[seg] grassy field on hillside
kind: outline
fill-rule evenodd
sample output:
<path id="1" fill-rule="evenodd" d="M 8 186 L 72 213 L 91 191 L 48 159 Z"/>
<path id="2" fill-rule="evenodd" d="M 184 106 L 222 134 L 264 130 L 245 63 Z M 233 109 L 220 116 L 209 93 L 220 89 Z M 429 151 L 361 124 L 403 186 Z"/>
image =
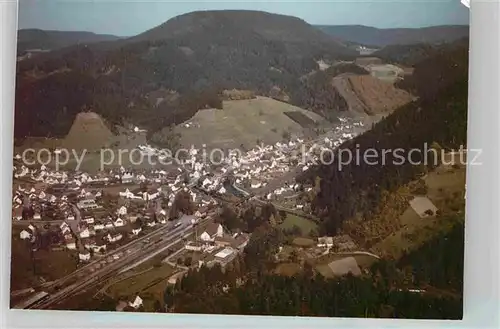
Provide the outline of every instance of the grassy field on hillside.
<path id="1" fill-rule="evenodd" d="M 135 295 L 143 293 L 146 291 L 153 294 L 160 293 L 162 294 L 166 287 L 166 283 L 168 279 L 175 271 L 172 267 L 167 264 L 158 267 L 154 267 L 148 270 L 139 272 L 138 275 L 127 278 L 126 279 L 115 283 L 108 287 L 107 293 L 114 298 L 118 299 L 122 297 L 126 297 L 133 298 Z"/>
<path id="2" fill-rule="evenodd" d="M 40 279 L 47 281 L 52 281 L 69 274 L 77 268 L 78 261 L 76 253 L 65 250 L 58 251 L 44 250 L 39 250 L 33 253 L 33 259 L 32 257 L 29 244 L 25 241 L 20 239 L 19 234 L 21 230 L 17 228 L 13 228 L 11 242 L 11 291 L 37 286 L 43 282 Z"/>
<path id="3" fill-rule="evenodd" d="M 300 135 L 304 134 L 309 128 L 304 128 L 284 113 L 297 111 L 319 124 L 326 122 L 322 117 L 312 112 L 275 100 L 265 97 L 258 97 L 254 99 L 224 101 L 222 109 L 214 109 L 200 110 L 192 119 L 175 127 L 175 132 L 181 134 L 181 144 L 185 146 L 206 144 L 208 148 L 238 148 L 243 144 L 245 148 L 254 148 L 258 141 L 268 144 L 283 140 L 284 136 L 291 134 Z"/>
<path id="4" fill-rule="evenodd" d="M 315 231 L 317 228 L 317 224 L 312 221 L 308 219 L 291 214 L 287 214 L 287 216 L 285 220 L 279 225 L 283 229 L 291 229 L 295 226 L 299 227 L 304 235 L 308 235 L 311 231 Z"/>
<path id="5" fill-rule="evenodd" d="M 465 176 L 466 168 L 463 166 L 446 166 L 442 165 L 435 170 L 429 173 L 423 178 L 426 188 L 426 195 L 438 209 L 438 214 L 424 218 L 420 218 L 409 206 L 399 218 L 399 222 L 402 226 L 391 234 L 372 247 L 370 251 L 391 258 L 398 259 L 404 251 L 414 250 L 435 236 L 449 231 L 456 223 L 458 217 L 449 215 L 465 212 Z"/>

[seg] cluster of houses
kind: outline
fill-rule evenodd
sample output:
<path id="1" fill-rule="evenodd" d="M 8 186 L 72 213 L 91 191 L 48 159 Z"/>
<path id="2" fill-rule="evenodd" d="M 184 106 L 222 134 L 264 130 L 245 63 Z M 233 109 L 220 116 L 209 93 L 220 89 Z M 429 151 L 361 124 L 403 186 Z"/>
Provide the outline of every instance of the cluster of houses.
<path id="1" fill-rule="evenodd" d="M 89 261 L 91 253 L 104 253 L 109 245 L 115 244 L 124 238 L 124 234 L 138 235 L 142 230 L 142 226 L 136 221 L 137 217 L 128 217 L 128 211 L 126 206 L 119 207 L 115 213 L 110 214 L 100 211 L 103 207 L 97 202 L 100 193 L 87 193 L 83 188 L 71 203 L 66 195 L 58 197 L 33 188 L 27 189 L 19 186 L 14 194 L 13 203 L 13 220 L 39 221 L 43 223 L 59 225 L 60 232 L 67 250 L 78 250 L 80 261 Z M 145 218 L 145 224 L 152 227 L 159 223 L 167 223 L 166 213 L 163 209 L 154 219 Z M 21 230 L 20 239 L 35 239 L 36 224 L 30 224 L 27 229 Z M 47 213 L 49 208 L 53 210 L 49 218 L 42 218 L 41 214 Z"/>
<path id="2" fill-rule="evenodd" d="M 63 235 L 68 250 L 78 250 L 80 255 L 80 260 L 85 261 L 90 260 L 90 250 L 94 253 L 105 253 L 108 244 L 113 244 L 119 241 L 123 238 L 123 233 L 115 229 L 125 226 L 126 221 L 119 217 L 113 218 L 109 215 L 105 221 L 95 219 L 95 216 L 91 214 L 86 215 L 83 215 L 81 219 L 72 221 L 68 220 L 64 221 L 60 224 L 60 229 Z"/>
<path id="3" fill-rule="evenodd" d="M 187 251 L 198 252 L 202 252 L 205 257 L 196 265 L 200 266 L 204 265 L 211 266 L 216 263 L 218 263 L 223 267 L 233 260 L 240 251 L 241 253 L 250 240 L 250 235 L 245 233 L 238 233 L 230 234 L 226 232 L 221 224 L 213 222 L 210 222 L 200 235 L 196 234 L 195 240 L 186 243 L 184 247 Z"/>
<path id="4" fill-rule="evenodd" d="M 43 165 L 38 168 L 29 168 L 19 161 L 23 159 L 18 153 L 14 158 L 14 178 L 19 179 L 27 179 L 39 183 L 50 185 L 64 184 L 68 189 L 78 191 L 85 184 L 103 184 L 115 183 L 119 180 L 120 176 L 115 175 L 113 171 L 93 175 L 83 172 L 71 172 L 59 170 L 52 170 Z"/>
<path id="5" fill-rule="evenodd" d="M 92 254 L 101 254 L 120 241 L 127 235 L 132 237 L 140 234 L 144 227 L 154 227 L 168 222 L 167 211 L 161 207 L 161 201 L 155 202 L 156 208 L 148 208 L 143 201 L 140 207 L 135 207 L 134 211 L 130 211 L 127 205 L 119 206 L 116 210 L 110 213 L 110 209 L 104 209 L 99 203 L 98 193 L 90 195 L 83 189 L 70 204 L 66 195 L 56 197 L 44 192 L 40 192 L 33 188 L 27 189 L 19 187 L 14 196 L 14 208 L 23 210 L 16 219 L 21 219 L 24 215 L 28 221 L 42 220 L 39 211 L 33 216 L 33 208 L 44 208 L 46 203 L 53 205 L 57 209 L 59 221 L 49 217 L 45 223 L 51 224 L 58 223 L 64 245 L 69 250 L 78 251 L 80 261 L 85 262 L 90 260 Z M 20 239 L 35 239 L 35 226 L 30 224 L 28 229 L 21 231 Z M 196 212 L 196 217 L 200 218 L 206 215 L 207 207 L 201 207 Z M 193 199 L 198 200 L 195 196 Z"/>
<path id="6" fill-rule="evenodd" d="M 78 250 L 82 261 L 87 260 L 88 255 L 82 256 L 82 250 L 91 251 L 94 253 L 104 253 L 109 248 L 121 241 L 127 235 L 131 237 L 137 236 L 143 231 L 143 226 L 152 227 L 167 223 L 167 214 L 165 210 L 161 209 L 156 212 L 151 212 L 141 217 L 137 214 L 129 213 L 127 206 L 121 206 L 114 213 L 103 216 L 99 218 L 90 212 L 81 215 L 80 221 L 72 221 L 66 220 L 59 226 L 62 232 L 66 242 L 66 247 L 70 250 Z"/>
<path id="7" fill-rule="evenodd" d="M 62 218 L 71 218 L 75 216 L 72 210 L 67 196 L 65 195 L 58 197 L 52 194 L 47 193 L 43 190 L 39 191 L 33 187 L 29 188 L 25 188 L 19 185 L 13 193 L 12 212 L 13 221 L 26 220 L 40 221 L 44 219 L 42 215 L 50 214 L 49 219 Z"/>
<path id="8" fill-rule="evenodd" d="M 336 128 L 330 137 L 325 137 L 312 142 L 307 142 L 299 138 L 293 138 L 286 142 L 280 142 L 270 145 L 261 145 L 247 152 L 239 154 L 235 152 L 230 153 L 222 167 L 218 166 L 211 168 L 211 176 L 207 177 L 203 164 L 194 161 L 192 177 L 203 177 L 200 181 L 201 185 L 205 190 L 217 192 L 224 195 L 227 191 L 223 184 L 229 173 L 234 179 L 234 187 L 244 193 L 248 191 L 256 191 L 268 185 L 271 181 L 299 168 L 303 171 L 308 170 L 311 165 L 319 160 L 322 151 L 335 149 L 344 142 L 356 136 L 355 130 L 364 126 L 362 122 L 347 123 L 347 119 L 341 119 L 343 124 Z M 298 184 L 284 184 L 269 192 L 266 197 L 269 201 L 282 197 L 289 197 L 295 195 L 304 188 Z M 196 154 L 197 150 L 193 150 L 192 154 Z M 198 168 L 203 168 L 200 172 Z M 311 190 L 310 186 L 307 190 Z"/>
<path id="9" fill-rule="evenodd" d="M 85 187 L 101 187 L 119 184 L 138 184 L 148 182 L 153 182 L 159 184 L 165 183 L 172 174 L 163 170 L 141 171 L 136 171 L 126 170 L 123 166 L 115 170 L 111 170 L 104 172 L 100 172 L 94 175 L 83 172 L 73 172 L 58 170 L 52 170 L 43 165 L 38 168 L 29 168 L 21 162 L 22 157 L 18 154 L 14 158 L 14 163 L 13 174 L 14 178 L 19 179 L 28 180 L 34 183 L 40 183 L 49 186 L 63 185 L 65 190 L 70 191 L 79 191 Z M 180 173 L 183 170 L 179 169 Z"/>
<path id="10" fill-rule="evenodd" d="M 136 212 L 148 213 L 142 216 L 142 223 L 148 227 L 154 227 L 159 224 L 166 224 L 168 219 L 166 209 L 146 209 L 150 201 L 159 203 L 163 198 L 168 197 L 168 207 L 172 206 L 176 194 L 182 189 L 189 192 L 193 202 L 198 203 L 202 206 L 207 206 L 214 202 L 205 196 L 198 195 L 186 187 L 185 181 L 180 170 L 174 175 L 162 170 L 154 170 L 149 172 L 137 173 L 120 168 L 116 172 L 110 171 L 105 174 L 101 173 L 93 176 L 86 173 L 76 172 L 72 173 L 52 171 L 43 165 L 37 169 L 28 168 L 23 165 L 15 162 L 13 175 L 21 181 L 26 181 L 30 187 L 23 187 L 22 183 L 17 186 L 13 194 L 13 220 L 46 221 L 49 223 L 53 221 L 62 221 L 60 228 L 66 242 L 66 247 L 71 250 L 81 249 L 77 242 L 81 240 L 81 244 L 85 249 L 97 252 L 105 250 L 107 243 L 116 243 L 122 239 L 124 231 L 118 229 L 127 226 L 131 235 L 139 235 L 143 228 L 136 220 L 140 215 L 134 212 L 130 213 L 125 205 L 118 208 L 115 213 L 109 216 L 109 209 L 104 209 L 99 201 L 102 196 L 101 188 L 96 190 L 95 186 L 102 182 L 103 187 L 111 184 L 146 183 L 155 183 L 161 187 L 133 193 L 126 186 L 119 196 L 125 204 L 138 201 L 139 206 Z M 47 215 L 45 210 L 51 206 L 54 211 Z M 22 234 L 24 239 L 28 237 L 29 231 Z M 102 212 L 107 215 L 97 215 Z"/>
<path id="11" fill-rule="evenodd" d="M 196 217 L 203 217 L 210 206 L 217 205 L 217 201 L 208 194 L 197 192 L 194 186 L 208 192 L 226 194 L 226 184 L 228 176 L 234 179 L 233 187 L 254 191 L 266 186 L 270 181 L 294 170 L 307 170 L 313 161 L 318 160 L 318 151 L 336 148 L 346 140 L 354 137 L 353 127 L 363 125 L 359 123 L 348 124 L 343 122 L 332 137 L 325 137 L 317 140 L 312 147 L 306 149 L 302 146 L 310 143 L 298 138 L 293 138 L 286 142 L 279 142 L 266 146 L 262 145 L 246 152 L 230 152 L 221 164 L 208 163 L 199 149 L 191 147 L 182 163 L 171 171 L 152 169 L 148 171 L 128 170 L 122 167 L 93 175 L 82 172 L 69 172 L 52 170 L 43 165 L 38 168 L 29 168 L 20 163 L 21 155 L 15 155 L 14 177 L 22 181 L 31 181 L 30 187 L 17 186 L 13 201 L 13 220 L 41 220 L 47 209 L 54 208 L 54 212 L 61 221 L 60 228 L 67 250 L 78 250 L 80 260 L 88 262 L 91 253 L 101 253 L 124 238 L 124 234 L 137 237 L 144 228 L 168 223 L 167 211 L 160 207 L 156 209 L 147 209 L 150 203 L 159 204 L 159 200 L 165 200 L 168 208 L 172 207 L 176 197 L 180 191 L 186 192 L 197 210 Z M 248 236 L 244 234 L 229 235 L 225 233 L 220 225 L 210 226 L 198 236 L 196 240 L 185 245 L 186 250 L 199 251 L 213 255 L 213 262 L 225 263 L 247 244 Z M 99 201 L 105 188 L 116 184 L 124 185 L 118 196 L 122 205 L 111 214 L 108 209 L 104 209 L 105 215 L 96 215 L 104 208 Z M 264 195 L 269 200 L 292 197 L 302 191 L 310 191 L 312 187 L 304 187 L 296 183 L 289 184 L 285 183 Z M 162 157 L 161 151 L 149 145 L 139 145 L 139 149 L 145 154 Z M 33 239 L 34 233 L 28 229 L 21 232 L 23 239 Z M 134 211 L 130 211 L 128 204 L 137 202 L 140 206 Z M 140 184 L 148 187 L 134 190 L 131 184 Z M 297 203 L 296 207 L 300 209 L 304 206 Z"/>
<path id="12" fill-rule="evenodd" d="M 160 182 L 164 184 L 161 189 L 149 193 L 135 194 L 127 189 L 119 193 L 122 198 L 141 200 L 153 200 L 161 195 L 168 195 L 170 207 L 177 192 L 184 188 L 197 185 L 207 192 L 215 192 L 221 194 L 228 193 L 224 186 L 227 176 L 235 177 L 235 186 L 240 186 L 250 190 L 256 190 L 266 186 L 270 180 L 277 178 L 299 167 L 304 171 L 308 169 L 313 161 L 318 160 L 318 152 L 327 148 L 331 149 L 339 146 L 345 141 L 354 137 L 353 128 L 363 126 L 359 121 L 351 124 L 346 123 L 338 127 L 334 137 L 318 140 L 311 148 L 303 150 L 304 140 L 299 138 L 293 138 L 286 142 L 280 142 L 270 145 L 262 145 L 246 152 L 238 152 L 232 149 L 224 157 L 222 163 L 209 163 L 203 150 L 207 145 L 203 145 L 200 149 L 193 146 L 189 149 L 183 162 L 178 164 L 177 171 L 174 175 L 157 170 L 147 173 L 143 173 L 136 175 L 121 168 L 121 183 L 140 182 Z M 296 185 L 292 185 L 279 188 L 267 195 L 268 200 L 278 196 L 296 192 L 300 187 Z M 148 145 L 139 145 L 139 148 L 143 153 L 160 157 L 162 156 L 161 150 Z M 195 193 L 191 191 L 193 201 L 197 202 Z M 205 200 L 204 205 L 209 203 Z"/>

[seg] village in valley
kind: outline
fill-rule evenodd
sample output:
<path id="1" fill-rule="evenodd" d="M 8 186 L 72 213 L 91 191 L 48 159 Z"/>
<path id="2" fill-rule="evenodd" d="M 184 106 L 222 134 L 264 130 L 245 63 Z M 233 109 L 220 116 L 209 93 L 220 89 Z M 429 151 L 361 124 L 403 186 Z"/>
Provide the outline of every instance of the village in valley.
<path id="1" fill-rule="evenodd" d="M 66 138 L 55 141 L 48 139 L 29 150 L 37 150 L 48 143 L 53 146 L 45 157 L 54 160 L 67 148 L 89 151 L 78 165 L 66 161 L 63 166 L 25 152 L 28 148 L 18 148 L 14 157 L 12 224 L 12 306 L 16 308 L 52 309 L 57 308 L 122 310 L 159 312 L 174 311 L 164 302 L 165 290 L 179 283 L 190 271 L 217 266 L 222 269 L 238 267 L 253 234 L 264 224 L 279 231 L 285 237 L 272 242 L 277 244 L 276 254 L 272 256 L 272 273 L 290 277 L 309 268 L 327 278 L 366 274 L 371 265 L 383 258 L 399 258 L 405 245 L 419 245 L 421 236 L 428 238 L 426 220 L 447 230 L 448 222 L 437 223 L 433 218 L 454 199 L 453 209 L 461 209 L 465 167 L 446 166 L 404 186 L 386 201 L 387 209 L 381 208 L 370 222 L 349 220 L 334 237 L 323 233 L 311 203 L 320 189 L 319 177 L 308 182 L 297 178 L 324 161 L 341 145 L 366 131 L 381 117 L 345 116 L 329 127 L 314 126 L 313 133 L 283 134 L 282 138 L 261 140 L 252 148 L 225 148 L 214 157 L 206 157 L 216 143 L 209 138 L 210 145 L 187 145 L 182 158 L 174 159 L 163 150 L 146 142 L 146 130 L 135 126 L 122 128 L 119 135 L 112 134 L 98 114 L 89 111 L 78 114 Z M 95 165 L 101 151 L 112 144 L 112 152 L 131 147 L 143 159 L 154 160 L 154 165 L 146 163 L 111 161 L 97 171 Z M 208 124 L 195 118 L 179 125 L 186 136 L 193 128 L 196 134 Z M 246 100 L 226 101 L 225 106 L 237 104 L 276 104 L 262 98 L 251 98 Z M 294 116 L 303 119 L 309 115 L 296 111 Z M 253 109 L 255 117 L 262 119 L 261 110 Z"/>
<path id="2" fill-rule="evenodd" d="M 314 25 L 303 18 L 252 10 L 200 10 L 177 15 L 152 28 L 126 37 L 80 32 L 22 29 L 18 32 L 12 184 L 10 308 L 18 309 L 257 315 L 457 319 L 462 317 L 467 121 L 468 25 L 381 29 L 359 25 Z"/>
<path id="3" fill-rule="evenodd" d="M 192 146 L 186 159 L 164 169 L 157 168 L 143 169 L 117 167 L 93 174 L 75 170 L 56 170 L 48 166 L 25 166 L 19 153 L 14 156 L 13 223 L 13 264 L 17 263 L 17 253 L 30 255 L 19 256 L 25 263 L 18 275 L 30 278 L 25 281 L 17 281 L 19 287 L 14 287 L 12 297 L 21 308 L 56 304 L 72 295 L 90 290 L 97 284 L 91 277 L 112 281 L 115 276 L 129 273 L 152 264 L 170 269 L 161 278 L 167 284 L 173 284 L 190 268 L 220 264 L 223 268 L 242 252 L 250 238 L 250 234 L 239 229 L 228 229 L 220 219 L 222 208 L 229 207 L 239 212 L 242 203 L 252 203 L 258 207 L 275 204 L 283 218 L 272 222 L 292 229 L 302 225 L 295 223 L 302 221 L 314 231 L 306 195 L 313 190 L 313 186 L 303 186 L 295 181 L 295 177 L 306 170 L 318 157 L 321 150 L 334 148 L 357 134 L 363 127 L 363 122 L 345 122 L 331 131 L 313 139 L 293 137 L 272 145 L 261 144 L 241 155 L 231 151 L 217 166 L 201 159 L 201 150 Z M 333 237 L 314 238 L 319 249 L 318 254 L 323 254 L 333 245 Z M 139 145 L 138 150 L 150 156 L 162 156 L 161 150 L 148 145 Z M 142 295 L 137 291 L 138 295 L 120 296 L 128 298 L 128 307 L 137 308 Z M 56 267 L 50 262 L 60 262 Z M 137 133 L 139 129 L 135 128 L 131 133 Z"/>

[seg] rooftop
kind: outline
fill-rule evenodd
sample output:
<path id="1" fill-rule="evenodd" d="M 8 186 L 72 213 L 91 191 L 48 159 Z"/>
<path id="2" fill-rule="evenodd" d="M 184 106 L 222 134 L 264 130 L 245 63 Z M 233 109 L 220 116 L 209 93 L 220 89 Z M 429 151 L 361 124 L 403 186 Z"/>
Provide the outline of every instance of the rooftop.
<path id="1" fill-rule="evenodd" d="M 215 257 L 219 258 L 224 259 L 231 255 L 234 251 L 232 248 L 226 248 L 220 251 L 216 254 L 215 253 Z"/>

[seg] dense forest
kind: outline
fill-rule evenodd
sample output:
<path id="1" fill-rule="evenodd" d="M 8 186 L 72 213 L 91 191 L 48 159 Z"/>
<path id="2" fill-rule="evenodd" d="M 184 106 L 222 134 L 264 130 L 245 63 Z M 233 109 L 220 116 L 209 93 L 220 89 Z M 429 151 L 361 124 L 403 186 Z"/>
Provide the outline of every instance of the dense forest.
<path id="1" fill-rule="evenodd" d="M 62 136 L 67 133 L 76 114 L 84 108 L 89 108 L 102 115 L 110 123 L 117 124 L 128 121 L 144 125 L 146 129 L 153 131 L 163 127 L 182 122 L 191 117 L 198 109 L 198 104 L 179 104 L 179 99 L 173 100 L 167 97 L 172 90 L 187 99 L 194 94 L 212 92 L 219 93 L 224 89 L 236 89 L 251 90 L 260 94 L 272 96 L 277 88 L 294 104 L 327 114 L 328 119 L 336 117 L 335 112 L 345 109 L 345 103 L 330 85 L 329 80 L 321 76 L 305 79 L 300 79 L 318 69 L 317 61 L 321 59 L 328 61 L 354 58 L 356 53 L 322 32 L 297 18 L 251 11 L 218 11 L 212 12 L 197 12 L 176 17 L 155 28 L 135 37 L 109 42 L 73 46 L 46 53 L 18 63 L 16 99 L 16 137 L 31 135 L 49 135 Z M 165 95 L 159 95 L 159 91 L 165 91 Z"/>
<path id="2" fill-rule="evenodd" d="M 412 66 L 427 58 L 431 56 L 436 52 L 437 46 L 429 44 L 425 44 L 421 44 L 401 45 L 389 45 L 373 53 L 372 55 L 382 59 L 389 63 L 397 63 L 402 64 L 408 66 Z"/>
<path id="3" fill-rule="evenodd" d="M 398 87 L 405 89 L 422 98 L 427 99 L 440 98 L 439 93 L 445 90 L 458 81 L 468 81 L 469 39 L 461 39 L 451 44 L 435 48 L 433 54 L 419 61 L 413 65 L 415 69 L 412 76 L 399 82 Z"/>
<path id="4" fill-rule="evenodd" d="M 420 99 L 398 109 L 391 115 L 374 125 L 371 130 L 341 145 L 340 149 L 349 149 L 352 155 L 359 154 L 363 156 L 368 149 L 377 152 L 377 159 L 375 164 L 364 161 L 353 161 L 339 168 L 339 157 L 333 159 L 331 165 L 316 165 L 298 179 L 314 186 L 320 181 L 320 189 L 313 198 L 312 205 L 313 212 L 322 219 L 322 233 L 335 235 L 344 220 L 351 218 L 357 214 L 367 218 L 371 218 L 371 213 L 379 203 L 384 191 L 393 191 L 400 186 L 414 179 L 419 174 L 426 170 L 426 166 L 417 166 L 408 161 L 401 162 L 392 150 L 402 149 L 405 159 L 411 149 L 421 150 L 412 154 L 412 162 L 423 162 L 427 156 L 427 164 L 431 167 L 434 163 L 431 154 L 425 155 L 424 146 L 434 143 L 445 149 L 450 148 L 458 149 L 460 145 L 466 145 L 467 107 L 468 84 L 467 79 L 467 50 L 459 50 L 428 59 L 425 63 L 416 67 L 414 77 L 406 82 L 420 97 Z M 391 150 L 384 157 L 386 163 L 382 163 L 382 150 Z"/>
<path id="5" fill-rule="evenodd" d="M 345 73 L 349 73 L 359 75 L 366 75 L 371 74 L 367 70 L 353 63 L 342 63 L 342 62 L 335 65 L 328 67 L 325 71 L 326 74 L 332 77 L 334 77 Z"/>
<path id="6" fill-rule="evenodd" d="M 200 270 L 192 270 L 174 287 L 169 287 L 165 292 L 164 301 L 170 312 L 223 314 L 359 317 L 423 318 L 450 319 L 460 319 L 462 315 L 462 305 L 464 228 L 463 224 L 456 224 L 448 234 L 438 236 L 418 249 L 406 255 L 398 261 L 381 261 L 375 264 L 361 277 L 348 276 L 335 279 L 327 279 L 318 274 L 306 263 L 304 270 L 299 274 L 292 277 L 274 275 L 264 267 L 255 264 L 268 264 L 278 245 L 277 230 L 266 228 L 257 230 L 244 252 L 244 256 L 237 259 L 224 271 L 218 266 L 208 268 L 203 266 Z M 420 292 L 410 291 L 419 288 Z"/>
<path id="7" fill-rule="evenodd" d="M 447 53 L 452 52 L 458 49 L 464 50 L 468 50 L 469 39 L 466 36 L 449 43 L 439 44 L 420 43 L 410 44 L 398 44 L 388 45 L 370 55 L 379 58 L 386 62 L 399 64 L 411 67 L 417 65 L 421 66 L 424 65 L 425 61 L 431 59 L 439 54 L 450 57 Z M 438 66 L 430 65 L 434 68 Z"/>

